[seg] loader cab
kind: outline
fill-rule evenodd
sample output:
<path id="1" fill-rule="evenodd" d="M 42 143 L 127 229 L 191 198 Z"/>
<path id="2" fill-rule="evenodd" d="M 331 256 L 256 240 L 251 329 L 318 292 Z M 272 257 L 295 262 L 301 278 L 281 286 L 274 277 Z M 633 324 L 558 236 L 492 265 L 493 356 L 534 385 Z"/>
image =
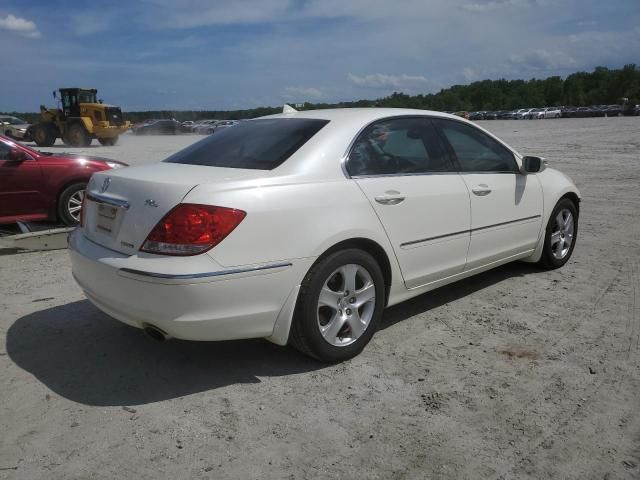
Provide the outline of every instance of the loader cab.
<path id="1" fill-rule="evenodd" d="M 80 104 L 89 103 L 97 103 L 97 89 L 60 88 L 60 98 L 62 105 L 62 107 L 65 117 L 80 117 Z"/>

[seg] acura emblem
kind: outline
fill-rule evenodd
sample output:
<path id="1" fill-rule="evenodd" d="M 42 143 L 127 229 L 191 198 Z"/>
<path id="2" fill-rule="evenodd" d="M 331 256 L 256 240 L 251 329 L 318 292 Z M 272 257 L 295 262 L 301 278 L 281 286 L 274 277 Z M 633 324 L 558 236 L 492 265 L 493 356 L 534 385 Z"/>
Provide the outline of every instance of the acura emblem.
<path id="1" fill-rule="evenodd" d="M 111 182 L 111 178 L 109 177 L 107 177 L 103 182 L 103 183 L 100 189 L 100 193 L 103 193 L 108 189 Z"/>
<path id="2" fill-rule="evenodd" d="M 147 206 L 158 207 L 158 205 L 156 201 L 152 199 L 146 199 L 145 201 L 145 205 Z"/>

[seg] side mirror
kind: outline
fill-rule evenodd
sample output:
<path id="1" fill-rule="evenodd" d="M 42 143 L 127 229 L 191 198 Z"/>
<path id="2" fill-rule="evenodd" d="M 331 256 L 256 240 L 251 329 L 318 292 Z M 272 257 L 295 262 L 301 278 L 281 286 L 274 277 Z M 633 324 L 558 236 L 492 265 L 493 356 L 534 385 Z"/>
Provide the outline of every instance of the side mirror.
<path id="1" fill-rule="evenodd" d="M 19 148 L 11 148 L 7 155 L 7 159 L 10 161 L 15 162 L 19 162 L 24 161 L 27 157 L 27 156 L 23 151 L 18 149 Z"/>
<path id="2" fill-rule="evenodd" d="M 525 156 L 523 159 L 523 165 L 522 169 L 523 173 L 538 173 L 544 170 L 545 166 L 544 158 L 540 157 L 530 156 Z"/>

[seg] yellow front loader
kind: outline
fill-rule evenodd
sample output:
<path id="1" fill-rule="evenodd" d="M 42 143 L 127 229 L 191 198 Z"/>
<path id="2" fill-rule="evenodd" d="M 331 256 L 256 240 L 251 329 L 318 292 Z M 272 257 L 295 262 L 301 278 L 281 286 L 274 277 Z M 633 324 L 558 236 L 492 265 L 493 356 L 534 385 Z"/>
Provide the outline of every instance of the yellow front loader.
<path id="1" fill-rule="evenodd" d="M 40 120 L 29 128 L 28 132 L 38 146 L 45 147 L 53 145 L 57 138 L 62 138 L 65 144 L 76 147 L 87 147 L 95 137 L 103 145 L 116 145 L 119 135 L 131 128 L 131 123 L 124 120 L 120 107 L 105 104 L 97 100 L 97 89 L 69 88 L 59 88 L 61 108 L 50 109 L 44 106 L 40 106 Z M 57 97 L 56 92 L 53 97 Z"/>

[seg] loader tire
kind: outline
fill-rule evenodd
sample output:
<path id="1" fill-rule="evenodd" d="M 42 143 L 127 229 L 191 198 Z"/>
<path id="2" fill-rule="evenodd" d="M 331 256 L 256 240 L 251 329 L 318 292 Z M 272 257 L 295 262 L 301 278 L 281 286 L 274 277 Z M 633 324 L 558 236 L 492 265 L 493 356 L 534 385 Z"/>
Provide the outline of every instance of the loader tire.
<path id="1" fill-rule="evenodd" d="M 33 126 L 30 131 L 33 140 L 38 146 L 43 147 L 48 147 L 53 145 L 56 141 L 57 135 L 53 127 L 42 123 L 40 123 Z"/>
<path id="2" fill-rule="evenodd" d="M 83 125 L 79 123 L 74 123 L 76 124 L 71 125 L 65 137 L 65 142 L 74 147 L 86 147 L 90 145 L 91 139 Z"/>
<path id="3" fill-rule="evenodd" d="M 112 146 L 116 145 L 119 137 L 115 136 L 116 137 L 104 138 L 98 138 L 99 143 L 104 146 Z"/>

